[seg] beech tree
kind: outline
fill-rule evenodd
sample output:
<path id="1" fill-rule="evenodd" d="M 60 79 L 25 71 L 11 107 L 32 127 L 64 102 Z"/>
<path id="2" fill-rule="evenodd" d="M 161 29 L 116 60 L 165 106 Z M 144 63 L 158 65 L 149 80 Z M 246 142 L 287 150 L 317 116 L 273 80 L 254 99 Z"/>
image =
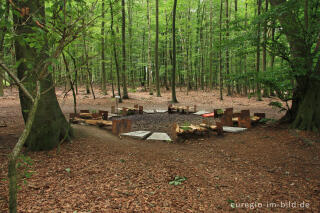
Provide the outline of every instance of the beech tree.
<path id="1" fill-rule="evenodd" d="M 319 52 L 320 42 L 320 28 L 319 24 L 320 18 L 319 1 L 315 0 L 296 1 L 278 0 L 269 0 L 274 9 L 272 14 L 278 18 L 282 28 L 282 33 L 284 33 L 290 46 L 289 54 L 283 57 L 287 60 L 291 68 L 291 75 L 296 79 L 296 85 L 293 91 L 292 102 L 292 106 L 284 118 L 292 123 L 292 127 L 300 129 L 319 131 L 320 129 L 320 56 Z"/>
<path id="2" fill-rule="evenodd" d="M 13 19 L 15 26 L 15 31 L 16 35 L 15 39 L 16 61 L 20 63 L 17 69 L 18 77 L 29 91 L 36 91 L 35 79 L 39 79 L 41 84 L 41 92 L 48 91 L 43 95 L 42 95 L 35 113 L 35 117 L 32 123 L 31 131 L 26 141 L 27 146 L 31 150 L 48 150 L 57 146 L 63 138 L 71 136 L 71 131 L 69 123 L 66 120 L 61 110 L 56 97 L 54 86 L 52 78 L 52 74 L 48 71 L 49 65 L 47 62 L 48 54 L 47 52 L 48 48 L 47 33 L 45 29 L 45 8 L 44 1 L 38 1 L 28 0 L 26 1 L 14 1 L 15 5 L 12 6 L 14 15 Z M 20 89 L 19 93 L 23 117 L 26 123 L 29 113 L 32 107 L 32 103 L 28 97 Z M 55 54 L 59 54 L 65 44 L 62 44 Z M 20 14 L 16 14 L 16 10 L 20 10 Z M 39 35 L 35 39 L 35 34 Z M 30 38 L 27 40 L 22 38 Z M 37 74 L 41 74 L 41 76 L 37 76 Z M 42 46 L 37 46 L 38 44 Z"/>

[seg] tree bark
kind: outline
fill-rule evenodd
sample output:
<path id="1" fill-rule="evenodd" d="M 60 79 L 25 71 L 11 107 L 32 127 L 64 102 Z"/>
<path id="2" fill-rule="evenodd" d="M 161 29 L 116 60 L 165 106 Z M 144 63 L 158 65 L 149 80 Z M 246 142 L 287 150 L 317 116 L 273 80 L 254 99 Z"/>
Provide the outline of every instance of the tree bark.
<path id="1" fill-rule="evenodd" d="M 122 101 L 120 85 L 120 68 L 119 66 L 117 53 L 116 42 L 115 32 L 113 27 L 114 23 L 114 21 L 113 6 L 111 0 L 109 3 L 110 9 L 111 21 L 110 28 L 112 40 L 113 46 L 113 54 L 115 62 L 116 68 L 117 82 L 118 96 L 120 97 L 119 102 L 121 103 Z"/>
<path id="2" fill-rule="evenodd" d="M 260 42 L 261 34 L 260 36 L 261 31 L 260 22 L 258 22 L 257 27 L 257 33 L 256 50 L 256 78 L 257 84 L 256 82 L 257 90 L 257 100 L 260 101 L 262 100 L 261 95 L 261 91 L 259 79 L 260 65 Z M 261 1 L 263 0 L 257 0 L 258 12 L 258 17 L 260 16 L 261 12 Z"/>
<path id="3" fill-rule="evenodd" d="M 262 60 L 263 68 L 263 72 L 266 72 L 267 68 L 267 19 L 264 23 L 263 38 L 263 56 Z M 266 86 L 264 86 L 263 91 L 263 97 L 269 97 L 269 88 Z M 268 0 L 265 0 L 265 12 L 269 11 L 268 10 Z"/>
<path id="4" fill-rule="evenodd" d="M 128 44 L 129 42 L 128 48 L 129 46 L 128 53 L 129 63 L 128 68 L 129 74 L 131 77 L 131 84 L 132 88 L 135 88 L 135 70 L 132 62 L 133 54 L 132 42 L 133 34 L 132 30 L 133 14 L 132 9 L 133 11 L 133 0 L 128 0 L 128 29 L 129 39 Z"/>
<path id="5" fill-rule="evenodd" d="M 125 0 L 122 0 L 122 71 L 123 95 L 123 99 L 129 99 L 127 88 L 126 77 L 126 38 L 125 36 L 126 32 L 125 27 L 126 23 L 125 14 Z"/>
<path id="6" fill-rule="evenodd" d="M 227 45 L 226 50 L 226 77 L 227 83 L 226 81 L 227 87 L 227 95 L 230 96 L 231 96 L 232 91 L 231 93 L 230 78 L 230 71 L 229 54 L 229 48 Z M 228 0 L 226 0 L 226 42 L 228 42 L 230 33 L 229 32 L 229 4 Z"/>
<path id="7" fill-rule="evenodd" d="M 213 1 L 211 1 L 210 6 L 210 25 L 209 23 L 210 28 L 209 43 L 209 85 L 210 83 L 209 87 L 212 91 L 213 87 Z"/>
<path id="8" fill-rule="evenodd" d="M 151 56 L 151 25 L 150 8 L 150 0 L 147 0 L 147 9 L 148 33 L 148 64 L 147 68 L 148 74 L 148 80 L 149 94 L 152 95 L 153 95 L 153 82 L 152 73 Z"/>
<path id="9" fill-rule="evenodd" d="M 280 6 L 285 5 L 287 0 L 270 0 L 271 5 L 277 9 L 283 10 L 278 13 L 278 18 L 289 43 L 290 47 L 290 65 L 292 69 L 292 73 L 296 79 L 296 85 L 293 94 L 292 106 L 285 117 L 288 121 L 292 123 L 292 127 L 295 128 L 306 130 L 320 131 L 320 93 L 318 92 L 320 89 L 320 58 L 315 58 L 317 49 L 312 53 L 311 49 L 313 45 L 311 45 L 301 37 L 295 35 L 302 35 L 305 29 L 296 27 L 298 22 L 293 10 L 284 10 Z M 303 26 L 312 29 L 311 22 L 310 20 L 309 23 L 305 22 L 305 24 L 310 26 Z M 317 61 L 316 65 L 313 64 L 313 61 Z M 319 42 L 316 38 L 314 42 Z M 312 36 L 318 36 L 317 34 Z"/>
<path id="10" fill-rule="evenodd" d="M 101 31 L 101 66 L 102 70 L 101 81 L 101 89 L 104 95 L 107 95 L 106 82 L 106 77 L 105 60 L 105 25 L 105 19 L 104 21 L 105 15 L 105 1 L 103 0 L 102 3 L 102 14 Z"/>
<path id="11" fill-rule="evenodd" d="M 158 54 L 159 40 L 159 0 L 156 0 L 156 33 L 155 50 L 155 60 L 156 78 L 156 83 L 157 97 L 161 97 L 160 89 L 160 85 L 159 68 L 159 62 L 158 58 L 159 58 Z"/>
<path id="12" fill-rule="evenodd" d="M 173 53 L 173 62 L 172 77 L 171 81 L 172 97 L 172 101 L 173 103 L 177 103 L 178 102 L 176 96 L 175 84 L 176 72 L 176 26 L 175 28 L 176 22 L 176 14 L 177 0 L 174 0 L 173 12 L 172 29 L 172 35 Z"/>
<path id="13" fill-rule="evenodd" d="M 36 83 L 36 96 L 34 100 L 30 102 L 32 102 L 32 106 L 28 115 L 28 119 L 27 119 L 25 127 L 18 141 L 9 156 L 8 167 L 9 189 L 9 212 L 12 213 L 16 213 L 17 211 L 17 176 L 16 165 L 19 154 L 21 151 L 24 145 L 32 132 L 32 127 L 35 119 L 41 96 L 41 88 L 40 83 L 38 80 Z M 29 92 L 23 94 L 27 95 L 25 96 L 30 96 Z"/>
<path id="14" fill-rule="evenodd" d="M 27 43 L 25 45 L 21 45 L 21 41 L 15 40 L 16 60 L 19 61 L 23 61 L 18 67 L 18 77 L 20 80 L 24 78 L 24 84 L 26 88 L 34 93 L 36 85 L 34 83 L 38 78 L 34 73 L 44 70 L 45 74 L 43 78 L 40 79 L 41 87 L 41 91 L 47 91 L 41 97 L 39 101 L 39 105 L 35 113 L 35 118 L 31 128 L 31 132 L 26 140 L 26 144 L 30 150 L 49 150 L 59 145 L 61 139 L 71 135 L 70 127 L 61 110 L 58 102 L 56 96 L 51 73 L 48 72 L 43 66 L 39 66 L 48 58 L 47 51 L 47 40 L 46 33 L 44 31 L 41 39 L 44 43 L 40 49 L 40 53 L 38 53 L 39 49 L 32 47 Z M 36 34 L 36 28 L 38 27 L 35 23 L 33 17 L 26 15 L 27 16 L 14 15 L 14 21 L 16 33 L 20 39 L 23 37 L 27 38 Z M 41 23 L 45 23 L 45 8 L 44 1 L 35 1 L 29 0 L 24 2 L 18 1 L 14 3 L 20 8 L 29 8 L 30 14 L 37 17 Z M 32 103 L 26 95 L 19 88 L 19 94 L 24 121 L 27 122 L 28 114 L 32 107 Z M 38 66 L 40 70 L 33 70 Z"/>
<path id="15" fill-rule="evenodd" d="M 222 57 L 222 16 L 223 4 L 223 0 L 220 0 L 220 11 L 219 28 L 219 60 L 219 75 L 220 81 L 219 79 L 220 95 L 220 100 L 223 100 L 223 82 L 222 65 L 223 62 Z"/>
<path id="16" fill-rule="evenodd" d="M 5 36 L 8 30 L 6 26 L 4 26 L 0 28 L 0 59 L 1 61 L 4 55 L 4 46 Z M 0 97 L 4 95 L 4 87 L 3 82 L 5 78 L 5 74 L 0 73 Z M 5 11 L 4 18 L 4 22 L 5 24 L 8 20 L 9 16 L 10 5 L 9 7 L 9 1 L 6 1 Z"/>
<path id="17" fill-rule="evenodd" d="M 244 70 L 245 76 L 244 83 L 243 87 L 244 95 L 247 95 L 248 91 L 248 78 L 246 72 L 247 74 L 247 54 L 245 51 L 244 56 Z M 245 2 L 245 28 L 247 32 L 248 18 L 248 4 L 247 0 Z"/>

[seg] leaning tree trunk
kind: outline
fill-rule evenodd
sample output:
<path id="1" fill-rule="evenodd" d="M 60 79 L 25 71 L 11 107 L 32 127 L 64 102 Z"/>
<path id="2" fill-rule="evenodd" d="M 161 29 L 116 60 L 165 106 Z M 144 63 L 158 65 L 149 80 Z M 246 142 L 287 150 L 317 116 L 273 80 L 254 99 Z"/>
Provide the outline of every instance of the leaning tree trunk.
<path id="1" fill-rule="evenodd" d="M 48 150 L 58 146 L 61 140 L 67 136 L 71 135 L 70 127 L 61 110 L 57 100 L 53 83 L 52 75 L 45 69 L 46 77 L 40 77 L 41 91 L 44 92 L 39 101 L 39 105 L 36 111 L 34 121 L 31 128 L 31 132 L 26 141 L 26 144 L 30 150 Z M 20 80 L 24 79 L 23 83 L 29 91 L 35 92 L 36 87 L 35 83 L 38 77 L 37 74 L 44 68 L 38 64 L 44 64 L 44 60 L 48 59 L 47 50 L 47 42 L 46 33 L 42 33 L 43 37 L 41 39 L 42 45 L 37 47 L 38 49 L 32 47 L 27 43 L 23 44 L 21 41 L 21 37 L 27 38 L 37 33 L 36 28 L 40 28 L 34 23 L 36 23 L 29 14 L 24 14 L 24 16 L 14 15 L 14 23 L 16 27 L 17 40 L 15 41 L 16 59 L 18 61 L 22 61 L 18 67 L 18 76 Z M 40 22 L 44 23 L 45 17 L 44 1 L 35 1 L 29 0 L 24 2 L 20 1 L 15 4 L 20 8 L 29 8 L 30 14 L 37 17 Z M 33 104 L 20 89 L 19 94 L 23 117 L 26 123 L 28 116 L 28 114 Z M 37 52 L 41 49 L 40 53 Z"/>

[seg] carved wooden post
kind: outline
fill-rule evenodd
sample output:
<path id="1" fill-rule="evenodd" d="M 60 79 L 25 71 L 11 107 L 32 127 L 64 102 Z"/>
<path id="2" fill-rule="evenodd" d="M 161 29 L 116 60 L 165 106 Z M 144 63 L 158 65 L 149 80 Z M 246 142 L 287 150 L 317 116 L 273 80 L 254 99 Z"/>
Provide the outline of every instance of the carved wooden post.
<path id="1" fill-rule="evenodd" d="M 239 127 L 250 128 L 251 128 L 251 126 L 250 111 L 248 110 L 242 110 L 239 118 Z"/>
<path id="2" fill-rule="evenodd" d="M 227 108 L 224 114 L 221 119 L 222 124 L 225 126 L 233 126 L 232 115 L 233 117 L 233 108 Z"/>
<path id="3" fill-rule="evenodd" d="M 119 135 L 120 133 L 121 124 L 121 120 L 113 120 L 112 123 L 112 133 L 116 135 Z"/>

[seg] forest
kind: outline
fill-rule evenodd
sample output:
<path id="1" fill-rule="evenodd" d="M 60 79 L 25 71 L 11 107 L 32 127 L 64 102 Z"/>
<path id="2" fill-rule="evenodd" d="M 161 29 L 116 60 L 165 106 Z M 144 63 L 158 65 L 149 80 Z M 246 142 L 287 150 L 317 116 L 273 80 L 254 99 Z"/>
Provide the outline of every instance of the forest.
<path id="1" fill-rule="evenodd" d="M 0 160 L 0 211 L 8 212 L 227 212 L 236 210 L 291 211 L 320 211 L 320 153 L 320 0 L 85 0 L 6 0 L 0 2 Z M 134 138 L 129 134 L 139 132 Z M 162 133 L 167 139 L 158 138 Z"/>

